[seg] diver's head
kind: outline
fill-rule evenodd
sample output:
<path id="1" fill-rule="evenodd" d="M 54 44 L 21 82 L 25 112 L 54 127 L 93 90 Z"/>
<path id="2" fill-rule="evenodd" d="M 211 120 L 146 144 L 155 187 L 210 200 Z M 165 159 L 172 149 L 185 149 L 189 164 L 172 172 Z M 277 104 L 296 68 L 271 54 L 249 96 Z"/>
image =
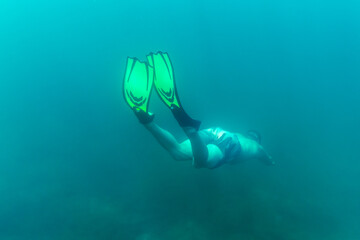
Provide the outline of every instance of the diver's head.
<path id="1" fill-rule="evenodd" d="M 261 142 L 261 137 L 260 133 L 254 130 L 249 130 L 245 135 L 246 137 L 255 141 L 260 144 Z"/>

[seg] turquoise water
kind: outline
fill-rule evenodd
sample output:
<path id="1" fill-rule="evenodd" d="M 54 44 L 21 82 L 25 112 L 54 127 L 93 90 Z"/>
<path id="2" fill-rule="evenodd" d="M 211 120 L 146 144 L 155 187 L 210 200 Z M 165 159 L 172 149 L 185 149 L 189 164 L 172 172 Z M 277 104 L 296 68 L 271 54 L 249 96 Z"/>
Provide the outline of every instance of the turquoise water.
<path id="1" fill-rule="evenodd" d="M 265 0 L 225 1 L 120 1 L 110 0 L 48 1 L 2 0 L 0 7 L 0 239 L 93 239 L 178 240 L 299 239 L 360 239 L 360 177 L 359 130 L 360 50 L 360 1 L 271 1 Z M 255 161 L 233 166 L 224 166 L 215 170 L 195 169 L 187 162 L 175 162 L 138 122 L 123 100 L 122 83 L 127 55 L 144 59 L 148 51 L 168 51 L 175 67 L 178 90 L 183 105 L 192 116 L 203 121 L 203 127 L 219 126 L 229 131 L 240 132 L 255 128 L 262 133 L 264 145 L 278 164 L 274 167 L 264 166 Z M 153 92 L 149 109 L 156 114 L 155 121 L 182 140 L 186 138 L 168 110 Z"/>

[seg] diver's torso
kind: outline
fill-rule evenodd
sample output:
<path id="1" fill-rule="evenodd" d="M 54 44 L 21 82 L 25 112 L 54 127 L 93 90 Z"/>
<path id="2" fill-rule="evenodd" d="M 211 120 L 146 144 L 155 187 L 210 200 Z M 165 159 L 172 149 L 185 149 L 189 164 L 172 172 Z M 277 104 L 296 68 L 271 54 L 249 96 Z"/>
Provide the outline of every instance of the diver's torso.
<path id="1" fill-rule="evenodd" d="M 241 134 L 233 133 L 224 130 L 220 128 L 208 128 L 210 129 L 205 129 L 201 131 L 205 139 L 206 144 L 213 144 L 219 147 L 222 152 L 224 157 L 219 166 L 226 163 L 233 164 L 241 162 L 248 159 L 256 158 L 258 154 L 259 145 L 256 141 L 252 140 Z"/>

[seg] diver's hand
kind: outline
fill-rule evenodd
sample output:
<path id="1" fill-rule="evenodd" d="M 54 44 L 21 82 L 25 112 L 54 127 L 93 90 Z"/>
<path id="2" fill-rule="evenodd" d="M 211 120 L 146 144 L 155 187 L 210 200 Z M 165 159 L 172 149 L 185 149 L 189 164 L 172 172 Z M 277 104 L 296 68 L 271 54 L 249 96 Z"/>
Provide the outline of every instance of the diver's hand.
<path id="1" fill-rule="evenodd" d="M 275 161 L 274 161 L 272 156 L 268 155 L 268 159 L 269 163 L 270 166 L 274 166 L 275 165 Z"/>

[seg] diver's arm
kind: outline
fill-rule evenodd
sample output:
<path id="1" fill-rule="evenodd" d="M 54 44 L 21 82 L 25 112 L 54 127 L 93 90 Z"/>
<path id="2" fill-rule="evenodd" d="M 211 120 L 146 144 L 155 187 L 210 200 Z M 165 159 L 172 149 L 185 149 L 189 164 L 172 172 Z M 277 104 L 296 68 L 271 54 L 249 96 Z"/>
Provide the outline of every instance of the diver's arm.
<path id="1" fill-rule="evenodd" d="M 265 164 L 271 166 L 271 165 L 275 165 L 275 160 L 274 162 L 272 156 L 269 155 L 264 148 L 260 145 L 259 148 L 259 155 L 258 159 Z"/>

